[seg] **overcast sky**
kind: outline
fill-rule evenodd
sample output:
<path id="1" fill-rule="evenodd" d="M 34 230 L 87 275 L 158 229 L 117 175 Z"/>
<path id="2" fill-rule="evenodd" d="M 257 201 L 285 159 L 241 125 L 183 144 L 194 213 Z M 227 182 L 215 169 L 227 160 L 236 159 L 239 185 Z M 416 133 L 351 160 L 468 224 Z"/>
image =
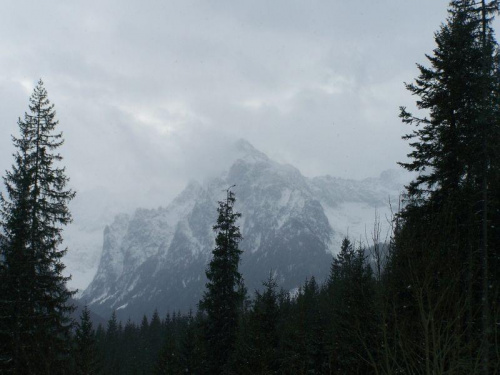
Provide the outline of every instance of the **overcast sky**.
<path id="1" fill-rule="evenodd" d="M 374 176 L 404 159 L 409 147 L 399 137 L 408 130 L 398 119 L 399 105 L 412 107 L 414 100 L 404 88 L 403 81 L 412 81 L 417 74 L 416 62 L 426 63 L 424 53 L 431 53 L 434 46 L 433 34 L 446 17 L 447 0 L 302 0 L 216 0 L 208 1 L 129 0 L 43 1 L 3 0 L 0 21 L 0 171 L 9 168 L 12 161 L 11 134 L 17 134 L 17 118 L 27 110 L 28 98 L 37 80 L 43 78 L 51 100 L 55 105 L 66 143 L 62 152 L 73 189 L 83 192 L 102 187 L 120 195 L 151 191 L 156 204 L 166 204 L 192 178 L 201 178 L 217 170 L 224 153 L 224 145 L 242 137 L 273 158 L 296 166 L 307 176 L 326 174 L 355 178 Z M 143 193 L 137 197 L 138 205 L 147 201 Z"/>

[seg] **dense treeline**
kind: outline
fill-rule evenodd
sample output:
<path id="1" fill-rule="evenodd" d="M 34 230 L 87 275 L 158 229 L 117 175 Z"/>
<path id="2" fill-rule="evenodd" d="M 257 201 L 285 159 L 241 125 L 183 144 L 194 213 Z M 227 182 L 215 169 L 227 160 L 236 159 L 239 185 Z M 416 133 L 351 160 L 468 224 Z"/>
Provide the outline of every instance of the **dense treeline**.
<path id="1" fill-rule="evenodd" d="M 235 344 L 225 361 L 226 368 L 218 373 L 245 374 L 288 374 L 371 373 L 371 364 L 369 354 L 365 348 L 373 348 L 377 343 L 375 300 L 375 280 L 363 250 L 357 249 L 345 238 L 340 253 L 334 258 L 329 279 L 321 285 L 312 277 L 294 294 L 279 289 L 272 277 L 264 282 L 262 290 L 256 292 L 253 299 L 240 305 Z M 175 313 L 160 318 L 156 312 L 149 320 L 145 316 L 139 326 L 129 321 L 123 325 L 117 322 L 114 313 L 106 327 L 99 327 L 90 336 L 95 355 L 96 368 L 107 374 L 212 374 L 211 363 L 214 355 L 208 346 L 210 342 L 206 339 L 209 328 L 210 317 L 201 312 L 195 315 Z"/>
<path id="2" fill-rule="evenodd" d="M 79 322 L 73 328 L 68 317 L 72 309 L 62 272 L 61 227 L 72 219 L 66 205 L 75 194 L 65 187 L 68 180 L 63 169 L 55 166 L 62 158 L 55 151 L 62 143 L 61 134 L 55 132 L 55 113 L 41 81 L 31 97 L 30 113 L 19 124 L 21 135 L 13 140 L 16 150 L 14 166 L 4 179 L 8 195 L 0 197 L 0 372 L 7 374 L 417 374 L 500 374 L 500 113 L 500 58 L 491 23 L 499 8 L 498 1 L 453 0 L 450 4 L 449 18 L 435 35 L 437 47 L 429 58 L 430 67 L 419 65 L 420 76 L 406 88 L 417 97 L 417 109 L 425 113 L 420 118 L 401 107 L 401 119 L 414 130 L 405 137 L 413 148 L 408 161 L 400 165 L 418 175 L 408 186 L 399 212 L 394 216 L 392 237 L 386 247 L 381 245 L 376 225 L 373 235 L 373 246 L 367 249 L 345 238 L 339 251 L 332 259 L 330 276 L 320 284 L 312 276 L 294 293 L 281 290 L 271 274 L 261 290 L 249 295 L 239 270 L 241 237 L 237 223 L 239 214 L 233 211 L 235 197 L 229 188 L 226 199 L 218 203 L 215 249 L 206 273 L 209 283 L 195 313 L 145 316 L 140 324 L 118 321 L 113 313 L 106 326 L 92 327 L 89 310 L 84 309 Z"/>

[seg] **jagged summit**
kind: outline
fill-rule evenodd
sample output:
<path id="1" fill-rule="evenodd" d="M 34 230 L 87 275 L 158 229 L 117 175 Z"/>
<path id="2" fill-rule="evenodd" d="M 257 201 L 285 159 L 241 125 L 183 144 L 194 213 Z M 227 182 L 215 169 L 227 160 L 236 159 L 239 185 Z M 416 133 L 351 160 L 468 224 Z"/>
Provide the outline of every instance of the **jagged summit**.
<path id="1" fill-rule="evenodd" d="M 183 192 L 166 207 L 152 210 L 138 209 L 132 216 L 120 215 L 105 230 L 102 256 L 96 276 L 82 296 L 97 313 L 106 316 L 114 309 L 121 318 L 141 319 L 143 313 L 150 314 L 156 307 L 161 314 L 174 309 L 185 310 L 196 307 L 205 285 L 205 270 L 214 245 L 213 225 L 216 219 L 217 201 L 223 198 L 225 189 L 235 184 L 236 210 L 243 214 L 239 222 L 244 240 L 240 244 L 243 251 L 241 269 L 249 292 L 259 288 L 272 270 L 279 283 L 286 289 L 292 289 L 302 284 L 307 277 L 315 276 L 320 280 L 328 274 L 332 252 L 338 251 L 341 240 L 347 232 L 358 240 L 373 223 L 375 209 L 382 215 L 388 212 L 388 196 L 397 196 L 399 192 L 386 183 L 390 175 L 364 181 L 345 180 L 326 176 L 311 179 L 304 177 L 296 167 L 275 162 L 245 140 L 240 140 L 234 144 L 238 155 L 226 172 L 202 183 L 191 181 Z"/>
<path id="2" fill-rule="evenodd" d="M 260 151 L 255 148 L 251 143 L 244 139 L 240 139 L 235 142 L 233 147 L 236 152 L 236 159 L 242 159 L 246 161 L 263 162 L 269 162 L 270 160 L 267 155 Z"/>

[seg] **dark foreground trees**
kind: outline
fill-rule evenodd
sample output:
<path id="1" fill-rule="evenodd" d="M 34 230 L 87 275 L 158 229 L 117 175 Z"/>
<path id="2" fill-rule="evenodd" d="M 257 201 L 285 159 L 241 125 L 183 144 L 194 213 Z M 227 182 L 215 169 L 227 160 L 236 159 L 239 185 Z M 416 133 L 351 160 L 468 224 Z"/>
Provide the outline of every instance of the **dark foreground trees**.
<path id="1" fill-rule="evenodd" d="M 371 369 L 369 357 L 369 351 L 380 342 L 376 334 L 378 322 L 375 307 L 375 281 L 371 267 L 367 262 L 362 248 L 355 249 L 349 238 L 344 238 L 339 254 L 333 260 L 330 275 L 326 285 L 329 342 L 329 368 L 336 373 L 368 374 Z"/>
<path id="2" fill-rule="evenodd" d="M 263 291 L 257 291 L 247 308 L 238 310 L 238 324 L 235 328 L 234 341 L 227 363 L 222 370 L 234 375 L 243 374 L 367 374 L 374 373 L 368 352 L 380 343 L 375 333 L 378 326 L 374 312 L 373 277 L 363 251 L 353 249 L 349 241 L 345 240 L 343 250 L 333 258 L 332 278 L 323 284 L 318 284 L 314 277 L 305 281 L 295 295 L 278 288 L 277 282 L 271 277 L 263 284 Z M 116 322 L 113 316 L 108 324 L 108 336 L 110 329 L 115 337 L 114 345 L 106 344 L 106 334 L 100 334 L 101 346 L 107 367 L 116 368 L 115 362 L 124 364 L 133 358 L 138 366 L 132 363 L 120 367 L 122 374 L 173 374 L 215 374 L 211 364 L 214 349 L 209 347 L 214 344 L 209 334 L 206 313 L 199 312 L 195 317 L 178 313 L 168 314 L 162 321 L 159 330 L 163 339 L 162 348 L 157 357 L 141 362 L 139 358 L 147 358 L 156 340 L 152 335 L 140 335 L 151 330 L 152 323 L 149 327 L 146 318 L 140 326 L 129 322 L 123 331 L 116 329 Z M 129 351 L 115 349 L 128 347 L 134 348 Z M 114 353 L 118 357 L 110 358 L 108 353 Z"/>
<path id="3" fill-rule="evenodd" d="M 79 323 L 77 324 L 74 337 L 75 345 L 73 352 L 74 364 L 74 373 L 78 375 L 95 375 L 99 374 L 100 368 L 99 353 L 98 355 L 95 333 L 88 308 L 86 305 L 81 314 Z"/>
<path id="4" fill-rule="evenodd" d="M 495 314 L 498 310 L 498 263 L 500 239 L 499 215 L 500 127 L 499 119 L 500 85 L 497 45 L 491 25 L 493 15 L 498 12 L 498 1 L 483 1 L 457 0 L 451 2 L 448 21 L 436 34 L 437 47 L 429 58 L 431 67 L 419 66 L 420 74 L 415 83 L 406 86 L 418 98 L 417 105 L 425 114 L 417 118 L 402 108 L 401 116 L 404 122 L 415 126 L 413 133 L 406 136 L 414 150 L 409 154 L 410 161 L 402 164 L 408 170 L 418 172 L 418 177 L 409 185 L 406 197 L 406 206 L 399 217 L 392 255 L 387 275 L 387 294 L 392 300 L 390 325 L 398 336 L 399 348 L 395 347 L 390 354 L 398 371 L 429 373 L 493 373 L 498 370 L 498 359 L 494 343 Z"/>
<path id="5" fill-rule="evenodd" d="M 7 195 L 0 198 L 0 222 L 2 236 L 0 262 L 0 366 L 2 373 L 29 374 L 53 374 L 64 373 L 69 356 L 70 321 L 67 314 L 73 309 L 68 304 L 68 298 L 73 294 L 66 289 L 67 278 L 62 275 L 64 266 L 61 260 L 66 251 L 60 248 L 62 227 L 72 220 L 66 204 L 74 197 L 74 192 L 65 187 L 68 181 L 64 168 L 57 166 L 62 158 L 56 151 L 63 143 L 62 134 L 57 132 L 54 107 L 49 101 L 43 84 L 40 80 L 30 99 L 29 112 L 18 122 L 20 135 L 12 138 L 16 149 L 12 170 L 6 172 L 4 179 Z"/>
<path id="6" fill-rule="evenodd" d="M 235 200 L 234 193 L 228 188 L 226 200 L 219 202 L 217 223 L 213 228 L 216 233 L 216 246 L 213 252 L 213 257 L 206 272 L 208 281 L 206 285 L 207 290 L 204 294 L 199 306 L 202 311 L 206 313 L 206 320 L 205 324 L 207 347 L 208 374 L 222 374 L 229 373 L 230 360 L 235 348 L 240 314 L 246 294 L 242 277 L 238 269 L 242 251 L 237 247 L 242 238 L 236 221 L 241 215 L 233 211 Z"/>

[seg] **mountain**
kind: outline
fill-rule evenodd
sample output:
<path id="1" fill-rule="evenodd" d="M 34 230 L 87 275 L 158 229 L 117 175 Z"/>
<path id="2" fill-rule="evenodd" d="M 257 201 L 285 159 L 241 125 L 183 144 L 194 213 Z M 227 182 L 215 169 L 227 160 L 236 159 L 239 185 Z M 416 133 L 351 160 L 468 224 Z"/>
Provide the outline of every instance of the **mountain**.
<path id="1" fill-rule="evenodd" d="M 69 207 L 73 217 L 74 221 L 63 230 L 64 246 L 68 248 L 68 251 L 64 258 L 64 264 L 66 265 L 65 276 L 71 275 L 72 279 L 69 285 L 71 289 L 82 289 L 89 285 L 96 272 L 101 254 L 103 235 L 103 228 L 112 221 L 115 216 L 121 212 L 116 208 L 120 206 L 123 211 L 124 204 L 120 202 L 104 188 L 96 188 L 92 190 L 83 192 L 78 192 L 75 199 L 71 201 Z"/>
<path id="2" fill-rule="evenodd" d="M 145 314 L 151 314 L 156 307 L 162 315 L 170 310 L 195 308 L 203 292 L 205 281 L 205 269 L 213 249 L 215 236 L 212 229 L 217 217 L 217 201 L 223 199 L 227 188 L 235 184 L 234 191 L 237 199 L 235 209 L 242 214 L 239 223 L 244 238 L 240 247 L 243 251 L 241 269 L 249 292 L 253 292 L 272 273 L 282 287 L 290 290 L 302 284 L 306 278 L 314 276 L 321 280 L 328 274 L 333 252 L 337 251 L 342 239 L 347 233 L 355 239 L 363 238 L 373 224 L 376 210 L 383 217 L 389 213 L 388 198 L 396 199 L 402 187 L 401 175 L 395 172 L 384 172 L 380 177 L 358 181 L 329 177 L 306 178 L 293 166 L 277 163 L 242 139 L 236 144 L 237 155 L 231 166 L 225 173 L 202 184 L 194 181 L 167 207 L 149 210 L 137 209 L 132 215 L 119 214 L 105 229 L 102 255 L 96 275 L 81 297 L 90 308 L 101 316 L 107 316 L 115 309 L 119 318 L 138 320 Z"/>

